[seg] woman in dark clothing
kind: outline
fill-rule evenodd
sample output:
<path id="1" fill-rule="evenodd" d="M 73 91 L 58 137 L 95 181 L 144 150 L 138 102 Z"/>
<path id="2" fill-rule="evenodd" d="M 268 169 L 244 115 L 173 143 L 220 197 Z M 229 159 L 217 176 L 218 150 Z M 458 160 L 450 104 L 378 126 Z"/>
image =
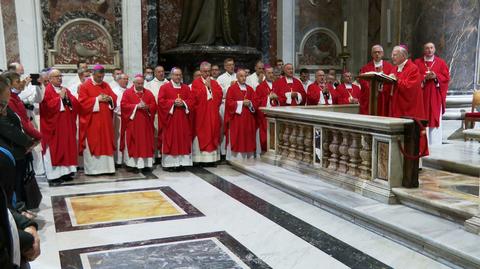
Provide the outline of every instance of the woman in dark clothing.
<path id="1" fill-rule="evenodd" d="M 6 193 L 9 206 L 12 202 L 13 191 L 18 188 L 23 189 L 23 179 L 25 175 L 26 161 L 26 152 L 34 143 L 33 139 L 26 135 L 22 130 L 20 121 L 13 111 L 8 106 L 8 101 L 10 97 L 10 88 L 7 82 L 9 82 L 2 76 L 0 76 L 0 146 L 11 152 L 16 162 L 16 166 L 13 167 L 13 171 L 7 169 L 0 174 L 0 184 L 4 189 Z M 5 160 L 0 160 L 0 162 L 5 162 Z M 17 185 L 22 184 L 21 188 Z"/>

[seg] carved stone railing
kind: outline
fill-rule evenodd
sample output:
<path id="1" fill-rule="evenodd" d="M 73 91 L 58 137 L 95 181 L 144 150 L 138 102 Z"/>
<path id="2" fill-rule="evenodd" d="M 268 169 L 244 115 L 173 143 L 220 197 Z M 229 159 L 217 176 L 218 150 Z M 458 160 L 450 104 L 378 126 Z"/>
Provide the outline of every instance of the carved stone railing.
<path id="1" fill-rule="evenodd" d="M 298 107 L 280 107 L 263 109 L 268 119 L 268 141 L 269 149 L 262 159 L 289 168 L 315 173 L 322 179 L 334 182 L 341 186 L 358 192 L 381 201 L 394 202 L 394 196 L 390 189 L 401 186 L 409 172 L 405 173 L 407 160 L 401 154 L 398 141 L 402 143 L 407 129 L 414 124 L 412 120 L 392 118 L 376 117 L 329 111 L 329 110 L 342 111 L 342 106 L 319 106 L 314 109 Z M 353 106 L 344 106 L 346 111 L 351 112 Z"/>

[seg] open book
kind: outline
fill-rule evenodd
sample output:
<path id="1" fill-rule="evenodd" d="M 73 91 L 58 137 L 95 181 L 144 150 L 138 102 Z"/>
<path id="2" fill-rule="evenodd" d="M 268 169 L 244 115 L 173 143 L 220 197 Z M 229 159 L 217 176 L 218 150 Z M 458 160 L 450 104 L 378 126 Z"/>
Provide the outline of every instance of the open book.
<path id="1" fill-rule="evenodd" d="M 359 75 L 360 78 L 364 78 L 380 77 L 383 81 L 396 82 L 396 78 L 391 77 L 388 75 L 382 72 L 369 71 L 371 72 L 366 72 Z"/>

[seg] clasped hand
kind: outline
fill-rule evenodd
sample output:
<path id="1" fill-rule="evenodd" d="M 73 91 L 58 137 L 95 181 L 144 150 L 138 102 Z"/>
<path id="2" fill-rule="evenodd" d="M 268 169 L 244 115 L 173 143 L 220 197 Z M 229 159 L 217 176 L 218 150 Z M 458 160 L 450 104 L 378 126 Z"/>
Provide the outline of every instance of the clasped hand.
<path id="1" fill-rule="evenodd" d="M 250 100 L 246 99 L 243 101 L 243 106 L 248 107 L 252 105 L 250 104 L 252 104 Z"/>
<path id="2" fill-rule="evenodd" d="M 103 102 L 110 102 L 112 99 L 110 96 L 102 93 L 100 95 L 100 100 L 98 101 Z"/>
<path id="3" fill-rule="evenodd" d="M 175 99 L 174 105 L 177 107 L 183 107 L 184 105 L 183 100 L 179 98 Z"/>

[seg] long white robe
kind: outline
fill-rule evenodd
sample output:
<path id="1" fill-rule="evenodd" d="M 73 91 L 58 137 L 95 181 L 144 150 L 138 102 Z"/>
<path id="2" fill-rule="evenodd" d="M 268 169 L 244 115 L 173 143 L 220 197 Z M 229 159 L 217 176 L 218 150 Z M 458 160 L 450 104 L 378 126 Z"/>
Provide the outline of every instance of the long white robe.
<path id="1" fill-rule="evenodd" d="M 224 73 L 218 77 L 217 81 L 221 87 L 223 92 L 223 96 L 222 103 L 220 107 L 221 125 L 221 143 L 220 150 L 222 155 L 223 155 L 227 154 L 226 149 L 225 141 L 226 141 L 224 133 L 224 128 L 223 124 L 224 122 L 225 104 L 225 100 L 228 88 L 231 86 L 232 82 L 237 80 L 236 76 L 236 72 L 231 74 L 227 72 L 226 72 Z"/>

